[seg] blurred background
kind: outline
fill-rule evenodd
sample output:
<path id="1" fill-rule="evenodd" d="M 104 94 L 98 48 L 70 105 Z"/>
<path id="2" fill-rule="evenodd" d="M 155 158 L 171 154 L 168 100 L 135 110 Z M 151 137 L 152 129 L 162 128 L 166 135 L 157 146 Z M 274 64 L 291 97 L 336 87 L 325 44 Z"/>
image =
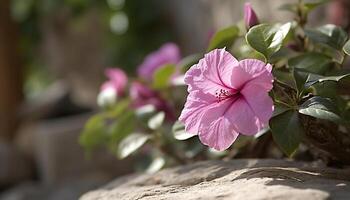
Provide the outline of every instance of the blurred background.
<path id="1" fill-rule="evenodd" d="M 0 0 L 0 199 L 8 200 L 77 199 L 82 193 L 102 185 L 118 176 L 133 172 L 132 164 L 136 158 L 132 158 L 120 161 L 106 151 L 102 150 L 95 152 L 87 159 L 82 148 L 78 143 L 79 134 L 87 118 L 97 110 L 96 99 L 100 86 L 104 79 L 103 70 L 108 67 L 121 67 L 130 75 L 135 74 L 135 69 L 148 53 L 158 48 L 165 42 L 174 42 L 179 45 L 183 56 L 202 51 L 206 48 L 210 35 L 217 30 L 233 23 L 241 23 L 243 16 L 244 0 L 84 0 Z M 349 0 L 334 0 L 310 15 L 311 24 L 316 25 L 327 22 L 340 25 L 349 31 Z M 289 13 L 277 10 L 284 0 L 269 0 L 265 1 L 253 0 L 251 2 L 261 21 L 287 21 L 293 19 Z"/>

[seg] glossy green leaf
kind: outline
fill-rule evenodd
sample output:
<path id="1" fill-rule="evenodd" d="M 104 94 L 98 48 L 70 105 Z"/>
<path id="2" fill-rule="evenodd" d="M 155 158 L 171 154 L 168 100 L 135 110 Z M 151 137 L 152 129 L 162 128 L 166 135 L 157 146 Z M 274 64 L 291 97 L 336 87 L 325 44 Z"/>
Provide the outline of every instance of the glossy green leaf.
<path id="1" fill-rule="evenodd" d="M 250 29 L 246 35 L 246 40 L 249 45 L 258 52 L 264 55 L 267 60 L 282 47 L 283 40 L 285 39 L 291 28 L 292 23 L 287 23 L 281 26 L 274 26 L 267 24 L 262 24 L 255 26 Z"/>
<path id="2" fill-rule="evenodd" d="M 157 130 L 163 123 L 165 119 L 165 114 L 162 110 L 161 112 L 159 112 L 149 119 L 148 123 L 148 127 L 153 130 Z"/>
<path id="3" fill-rule="evenodd" d="M 184 124 L 179 121 L 176 121 L 173 126 L 172 129 L 173 134 L 175 139 L 180 140 L 185 140 L 190 138 L 196 135 L 189 133 L 185 131 L 185 128 Z"/>
<path id="4" fill-rule="evenodd" d="M 161 89 L 165 88 L 169 86 L 170 79 L 175 72 L 176 70 L 176 66 L 171 64 L 169 64 L 160 68 L 154 73 L 153 82 L 153 88 L 157 89 Z"/>
<path id="5" fill-rule="evenodd" d="M 299 69 L 303 69 L 309 72 L 315 73 L 318 74 L 323 74 L 329 70 L 331 66 L 332 61 L 331 58 L 325 55 L 320 53 L 313 52 L 311 53 L 306 53 L 292 58 L 288 60 L 288 66 L 292 69 L 298 68 Z"/>
<path id="6" fill-rule="evenodd" d="M 348 74 L 346 74 L 338 76 L 322 76 L 314 74 L 309 74 L 308 78 L 306 82 L 306 87 L 309 87 L 317 83 L 328 82 L 326 81 L 338 82 L 345 78 L 350 77 L 350 73 Z"/>
<path id="7" fill-rule="evenodd" d="M 295 110 L 290 110 L 274 117 L 270 120 L 270 129 L 271 129 L 274 140 L 277 144 L 282 150 L 285 153 L 289 156 L 292 156 L 297 149 L 301 141 L 301 140 L 303 133 L 303 129 L 300 123 L 298 115 L 298 112 L 294 111 Z"/>
<path id="8" fill-rule="evenodd" d="M 321 119 L 329 120 L 335 122 L 340 122 L 341 120 L 340 116 L 338 115 L 338 111 L 335 105 L 330 99 L 321 97 L 320 96 L 316 96 L 309 99 L 302 104 L 299 109 L 299 113 Z"/>
<path id="9" fill-rule="evenodd" d="M 306 36 L 316 43 L 320 43 L 328 46 L 333 48 L 337 50 L 341 50 L 343 47 L 346 41 L 347 41 L 348 35 L 341 27 L 331 24 L 327 24 L 316 29 L 306 29 L 305 32 Z"/>
<path id="10" fill-rule="evenodd" d="M 343 51 L 348 55 L 350 55 L 350 40 L 348 40 L 343 47 Z"/>
<path id="11" fill-rule="evenodd" d="M 236 39 L 239 35 L 239 28 L 236 26 L 231 26 L 217 32 L 212 38 L 207 49 L 208 52 L 214 49 L 227 47 L 230 48 L 233 44 Z"/>
<path id="12" fill-rule="evenodd" d="M 297 86 L 297 91 L 298 89 L 299 94 L 302 93 L 305 88 L 305 84 L 307 81 L 309 75 L 310 74 L 300 70 L 294 69 L 293 72 L 293 74 L 296 86 Z"/>
<path id="13" fill-rule="evenodd" d="M 120 159 L 124 159 L 125 158 L 131 154 L 136 151 L 141 147 L 150 139 L 150 135 L 149 135 L 142 133 L 132 133 L 126 137 L 119 143 L 118 148 L 118 154 L 117 154 Z"/>

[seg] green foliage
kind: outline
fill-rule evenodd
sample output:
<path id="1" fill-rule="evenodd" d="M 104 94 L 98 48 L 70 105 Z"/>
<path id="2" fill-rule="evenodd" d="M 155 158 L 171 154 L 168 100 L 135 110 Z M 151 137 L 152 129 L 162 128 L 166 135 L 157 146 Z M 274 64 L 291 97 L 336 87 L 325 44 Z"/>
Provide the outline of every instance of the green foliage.
<path id="1" fill-rule="evenodd" d="M 262 24 L 255 26 L 250 29 L 246 35 L 246 40 L 249 45 L 258 52 L 264 55 L 267 60 L 282 47 L 283 42 L 289 32 L 291 28 L 292 23 L 286 23 L 285 25 L 279 26 L 275 25 L 275 26 L 267 24 Z"/>
<path id="2" fill-rule="evenodd" d="M 116 149 L 115 149 L 121 141 L 123 139 L 133 132 L 136 126 L 136 116 L 134 112 L 132 111 L 127 111 L 117 119 L 111 126 L 109 132 L 110 130 L 110 139 L 109 144 L 110 142 L 110 148 L 115 152 Z"/>
<path id="3" fill-rule="evenodd" d="M 230 48 L 233 44 L 236 39 L 239 35 L 239 28 L 236 26 L 231 26 L 221 30 L 216 33 L 215 34 L 211 40 L 207 49 L 208 52 L 214 49 L 227 47 Z"/>
<path id="4" fill-rule="evenodd" d="M 329 70 L 331 66 L 332 61 L 331 58 L 323 54 L 315 52 L 311 52 L 309 53 L 302 54 L 300 55 L 292 58 L 288 60 L 288 66 L 292 69 L 298 68 L 299 69 L 303 69 L 310 72 L 317 74 L 323 74 Z"/>
<path id="5" fill-rule="evenodd" d="M 90 150 L 105 143 L 108 139 L 108 135 L 106 132 L 106 126 L 104 117 L 100 114 L 93 116 L 86 122 L 86 123 L 82 133 L 79 138 L 79 144 L 83 146 L 87 149 Z"/>
<path id="6" fill-rule="evenodd" d="M 168 87 L 169 85 L 170 80 L 172 76 L 176 71 L 176 66 L 171 64 L 169 64 L 159 68 L 154 74 L 153 83 L 153 88 L 158 89 L 162 89 Z"/>
<path id="7" fill-rule="evenodd" d="M 118 150 L 117 152 L 118 158 L 123 159 L 127 157 L 131 154 L 133 153 L 143 146 L 151 137 L 150 135 L 142 133 L 132 133 L 123 139 L 118 146 Z"/>
<path id="8" fill-rule="evenodd" d="M 316 96 L 309 99 L 302 104 L 299 109 L 299 113 L 321 119 L 329 120 L 335 122 L 340 122 L 341 118 L 338 113 L 336 106 L 330 99 L 321 97 L 320 96 Z"/>
<path id="9" fill-rule="evenodd" d="M 303 4 L 295 3 L 290 3 L 284 4 L 278 8 L 281 10 L 289 11 L 293 13 L 297 14 L 298 10 L 300 10 L 305 14 L 307 14 L 319 6 L 324 4 L 330 1 L 328 0 L 316 0 L 312 1 L 308 1 L 301 3 Z"/>
<path id="10" fill-rule="evenodd" d="M 348 55 L 350 55 L 350 40 L 348 40 L 343 47 L 343 51 Z"/>
<path id="11" fill-rule="evenodd" d="M 165 114 L 162 110 L 161 112 L 159 112 L 153 116 L 149 119 L 147 124 L 150 129 L 155 130 L 159 129 L 162 125 L 165 119 Z"/>
<path id="12" fill-rule="evenodd" d="M 186 140 L 194 136 L 194 134 L 189 133 L 185 131 L 185 127 L 184 124 L 179 121 L 176 121 L 172 127 L 172 132 L 175 139 L 180 140 Z"/>
<path id="13" fill-rule="evenodd" d="M 290 110 L 285 112 L 281 114 L 274 117 L 270 120 L 270 126 L 274 140 L 277 144 L 282 150 L 285 153 L 289 156 L 292 156 L 297 149 L 301 141 L 302 136 L 304 131 L 300 123 L 298 115 L 298 111 Z"/>
<path id="14" fill-rule="evenodd" d="M 311 40 L 317 44 L 319 43 L 335 49 L 336 50 L 341 50 L 347 40 L 348 36 L 347 34 L 342 28 L 332 24 L 328 24 L 314 29 L 306 29 L 305 32 L 306 36 L 311 39 Z"/>

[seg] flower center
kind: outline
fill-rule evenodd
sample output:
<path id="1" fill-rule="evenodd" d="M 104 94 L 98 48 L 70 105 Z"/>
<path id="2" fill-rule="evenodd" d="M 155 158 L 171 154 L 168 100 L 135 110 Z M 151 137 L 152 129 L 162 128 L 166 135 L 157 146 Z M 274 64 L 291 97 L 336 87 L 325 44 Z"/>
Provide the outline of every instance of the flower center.
<path id="1" fill-rule="evenodd" d="M 220 102 L 237 94 L 239 92 L 234 92 L 223 89 L 220 89 L 215 92 L 215 96 L 217 100 L 217 102 Z"/>

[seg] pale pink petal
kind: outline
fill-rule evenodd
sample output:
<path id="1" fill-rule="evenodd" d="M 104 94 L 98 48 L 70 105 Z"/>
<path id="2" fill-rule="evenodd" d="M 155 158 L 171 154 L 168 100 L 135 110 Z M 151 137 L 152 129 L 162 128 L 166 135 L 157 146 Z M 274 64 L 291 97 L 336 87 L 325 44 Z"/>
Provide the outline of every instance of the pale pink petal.
<path id="1" fill-rule="evenodd" d="M 216 91 L 220 89 L 227 89 L 231 88 L 231 77 L 233 68 L 238 65 L 238 61 L 228 52 L 224 49 L 216 49 L 206 54 L 204 58 L 199 61 L 199 63 L 191 67 L 185 76 L 185 83 L 189 85 L 189 91 L 196 90 L 201 90 L 205 93 L 215 94 Z"/>
<path id="2" fill-rule="evenodd" d="M 231 83 L 233 87 L 237 89 L 241 89 L 245 84 L 250 83 L 262 86 L 266 90 L 268 91 L 272 89 L 273 77 L 271 73 L 272 67 L 270 64 L 267 64 L 259 60 L 255 59 L 246 59 L 239 62 L 239 67 L 235 67 L 232 72 L 232 76 Z"/>
<path id="3" fill-rule="evenodd" d="M 226 113 L 227 117 L 233 125 L 235 130 L 240 133 L 246 135 L 253 135 L 257 133 L 259 131 L 265 126 L 256 115 L 253 109 L 245 99 L 242 96 L 236 100 L 227 111 Z"/>
<path id="4" fill-rule="evenodd" d="M 235 141 L 239 134 L 235 130 L 234 124 L 230 122 L 229 115 L 226 115 L 227 110 L 230 106 L 234 100 L 228 99 L 217 104 L 207 109 L 201 119 L 199 130 L 199 137 L 202 143 L 210 147 L 220 151 L 224 150 L 231 146 L 234 141 Z"/>
<path id="5" fill-rule="evenodd" d="M 266 125 L 271 117 L 273 113 L 274 108 L 272 99 L 268 94 L 268 93 L 259 87 L 255 85 L 246 85 L 241 92 L 248 105 L 249 105 L 254 115 L 258 118 L 259 122 L 258 124 L 262 124 Z"/>
<path id="6" fill-rule="evenodd" d="M 206 94 L 200 91 L 193 91 L 188 95 L 186 103 L 179 118 L 179 120 L 185 124 L 186 131 L 192 134 L 198 134 L 198 130 L 200 121 L 204 113 L 209 107 L 212 104 L 216 102 L 216 101 L 215 97 L 209 94 Z"/>

